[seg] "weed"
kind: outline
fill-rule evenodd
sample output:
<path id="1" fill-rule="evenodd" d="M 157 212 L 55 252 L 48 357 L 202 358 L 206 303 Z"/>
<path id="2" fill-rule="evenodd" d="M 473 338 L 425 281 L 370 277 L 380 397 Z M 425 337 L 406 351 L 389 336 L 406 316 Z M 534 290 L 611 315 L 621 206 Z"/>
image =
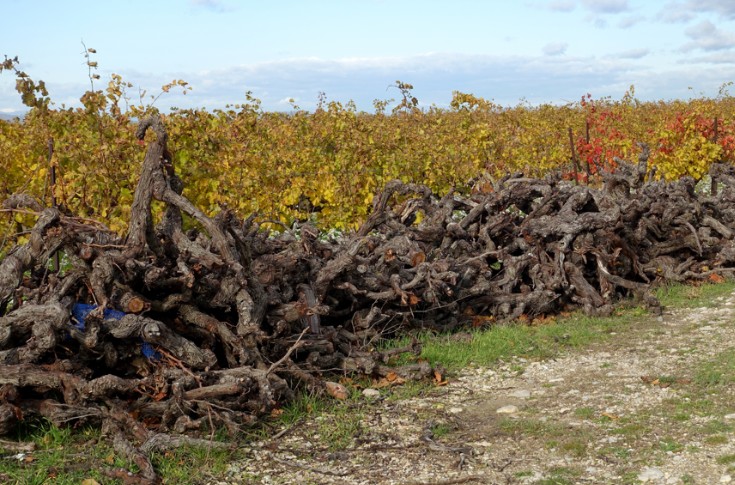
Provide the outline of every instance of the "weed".
<path id="1" fill-rule="evenodd" d="M 314 420 L 318 423 L 314 440 L 318 439 L 320 443 L 331 451 L 336 451 L 347 448 L 352 442 L 355 437 L 362 433 L 363 429 L 364 409 L 365 405 L 361 402 L 361 394 L 357 389 L 353 389 L 347 400 L 338 402 L 328 401 L 312 393 L 304 392 L 296 396 L 290 403 L 283 407 L 277 421 L 287 427 L 307 417 Z"/>
<path id="2" fill-rule="evenodd" d="M 594 417 L 595 415 L 595 411 L 593 408 L 589 407 L 582 407 L 574 410 L 574 415 L 582 419 L 590 419 Z"/>
<path id="3" fill-rule="evenodd" d="M 337 451 L 342 450 L 348 447 L 358 435 L 362 433 L 364 414 L 358 410 L 351 409 L 347 406 L 335 407 L 329 414 L 328 419 L 322 419 L 317 428 L 317 432 L 323 444 L 331 451 Z"/>
<path id="4" fill-rule="evenodd" d="M 659 442 L 659 447 L 662 451 L 667 452 L 671 452 L 676 453 L 682 451 L 685 447 L 680 443 L 671 438 L 667 438 Z"/>
<path id="5" fill-rule="evenodd" d="M 326 403 L 323 399 L 312 393 L 308 392 L 303 392 L 298 394 L 295 398 L 282 408 L 278 419 L 284 426 L 290 426 L 308 415 L 317 414 L 323 411 L 326 407 Z"/>
<path id="6" fill-rule="evenodd" d="M 579 470 L 569 467 L 554 467 L 547 472 L 547 476 L 543 479 L 535 483 L 541 485 L 569 485 L 577 483 L 577 478 L 582 474 Z"/>
<path id="7" fill-rule="evenodd" d="M 631 450 L 627 448 L 621 447 L 612 447 L 611 449 L 610 447 L 610 452 L 616 457 L 622 459 L 626 459 L 630 457 L 631 455 Z"/>
<path id="8" fill-rule="evenodd" d="M 713 284 L 709 283 L 696 286 L 676 284 L 665 285 L 659 288 L 656 293 L 658 298 L 664 306 L 676 308 L 707 307 L 715 306 L 717 298 L 732 294 L 735 289 L 735 281 L 729 280 L 723 283 Z"/>
<path id="9" fill-rule="evenodd" d="M 431 332 L 416 335 L 423 347 L 422 356 L 432 363 L 440 363 L 452 371 L 458 371 L 469 365 L 488 366 L 511 357 L 523 357 L 534 360 L 553 357 L 568 349 L 580 347 L 603 341 L 611 335 L 624 332 L 635 322 L 648 313 L 640 305 L 619 309 L 612 317 L 590 317 L 577 312 L 562 318 L 549 318 L 544 325 L 531 326 L 524 322 L 500 324 L 487 328 L 470 331 L 471 338 L 458 340 L 451 335 L 437 335 Z M 664 306 L 678 307 L 714 304 L 715 298 L 732 293 L 735 289 L 735 280 L 718 284 L 704 284 L 694 287 L 683 285 L 671 285 L 660 288 L 657 293 Z M 384 347 L 405 346 L 411 340 L 407 337 L 383 343 Z M 679 381 L 673 377 L 663 375 L 663 380 L 670 379 L 672 384 Z M 512 371 L 521 373 L 524 368 L 517 366 Z M 613 363 L 605 363 L 606 367 Z"/>
<path id="10" fill-rule="evenodd" d="M 577 457 L 582 457 L 586 455 L 588 444 L 586 441 L 582 440 L 573 439 L 563 443 L 560 447 L 560 449 L 565 452 L 569 453 Z"/>
<path id="11" fill-rule="evenodd" d="M 729 465 L 735 463 L 735 454 L 727 454 L 725 455 L 719 456 L 716 460 L 718 464 Z"/>
<path id="12" fill-rule="evenodd" d="M 637 422 L 630 422 L 612 430 L 612 434 L 622 435 L 629 438 L 636 438 L 648 432 L 648 428 L 641 423 Z"/>
<path id="13" fill-rule="evenodd" d="M 208 476 L 222 476 L 226 471 L 228 465 L 232 459 L 232 453 L 227 450 L 212 449 L 204 447 L 192 447 L 188 446 L 165 452 L 153 454 L 151 460 L 158 473 L 165 478 L 165 483 L 201 483 L 202 479 Z"/>
<path id="14" fill-rule="evenodd" d="M 563 426 L 559 424 L 546 422 L 535 419 L 515 419 L 507 418 L 500 421 L 499 425 L 501 430 L 507 434 L 521 434 L 530 436 L 545 437 L 558 437 L 565 435 L 565 430 Z"/>
<path id="15" fill-rule="evenodd" d="M 661 376 L 659 376 L 656 378 L 661 386 L 666 387 L 682 382 L 682 379 L 679 378 L 675 376 L 665 375 Z"/>
<path id="16" fill-rule="evenodd" d="M 728 442 L 728 438 L 726 436 L 722 435 L 712 435 L 714 436 L 709 436 L 704 440 L 705 444 L 712 445 L 720 445 L 725 444 Z"/>
<path id="17" fill-rule="evenodd" d="M 99 471 L 100 464 L 115 463 L 115 454 L 108 446 L 97 443 L 101 433 L 93 428 L 84 428 L 75 432 L 68 428 L 59 428 L 47 422 L 43 422 L 19 431 L 18 439 L 35 443 L 36 451 L 18 455 L 18 459 L 0 461 L 0 475 L 9 477 L 8 483 L 23 484 L 35 484 L 50 483 L 50 479 L 55 484 L 76 484 L 87 478 L 102 480 L 102 476 Z M 130 467 L 130 463 L 122 463 L 123 466 Z"/>
<path id="18" fill-rule="evenodd" d="M 717 411 L 718 404 L 704 395 L 697 389 L 692 389 L 691 392 L 682 395 L 678 398 L 667 401 L 674 409 L 672 413 L 675 414 L 679 413 L 691 416 L 692 415 L 701 417 L 706 416 L 710 416 Z"/>
<path id="19" fill-rule="evenodd" d="M 697 384 L 704 387 L 712 387 L 732 384 L 735 380 L 735 350 L 727 350 L 717 355 L 709 361 L 702 364 L 695 374 L 694 381 Z"/>
<path id="20" fill-rule="evenodd" d="M 69 428 L 61 428 L 46 422 L 27 426 L 15 437 L 23 441 L 30 441 L 36 444 L 36 451 L 30 452 L 15 460 L 0 460 L 0 477 L 3 477 L 3 483 L 20 484 L 47 484 L 76 485 L 88 479 L 101 483 L 113 483 L 101 472 L 107 467 L 123 468 L 135 472 L 139 470 L 136 465 L 123 459 L 101 439 L 101 433 L 98 429 L 87 427 L 76 430 Z M 152 454 L 151 460 L 162 479 L 162 483 L 200 484 L 213 474 L 223 474 L 234 455 L 232 451 L 211 449 L 200 447 L 185 447 L 163 453 Z"/>
<path id="21" fill-rule="evenodd" d="M 431 429 L 432 436 L 435 438 L 440 438 L 449 434 L 451 430 L 450 426 L 444 423 L 440 423 L 432 426 Z"/>
<path id="22" fill-rule="evenodd" d="M 579 347 L 604 340 L 614 331 L 624 331 L 634 319 L 634 309 L 628 309 L 613 317 L 590 317 L 577 313 L 544 325 L 532 326 L 522 323 L 510 323 L 473 331 L 470 341 L 460 341 L 449 335 L 421 334 L 417 336 L 423 346 L 422 357 L 433 363 L 440 363 L 452 371 L 458 371 L 469 365 L 488 366 L 511 357 L 522 357 L 534 360 L 552 357 L 558 355 L 565 350 Z M 389 346 L 403 346 L 409 342 L 408 337 L 385 344 Z M 512 371 L 518 374 L 524 372 L 524 367 L 514 363 Z"/>
<path id="23" fill-rule="evenodd" d="M 386 399 L 390 401 L 397 401 L 425 396 L 435 389 L 434 385 L 421 381 L 408 381 L 400 386 L 392 388 Z"/>
<path id="24" fill-rule="evenodd" d="M 701 431 L 705 434 L 709 435 L 728 432 L 733 430 L 733 426 L 724 422 L 720 420 L 715 419 L 708 422 L 702 426 Z"/>

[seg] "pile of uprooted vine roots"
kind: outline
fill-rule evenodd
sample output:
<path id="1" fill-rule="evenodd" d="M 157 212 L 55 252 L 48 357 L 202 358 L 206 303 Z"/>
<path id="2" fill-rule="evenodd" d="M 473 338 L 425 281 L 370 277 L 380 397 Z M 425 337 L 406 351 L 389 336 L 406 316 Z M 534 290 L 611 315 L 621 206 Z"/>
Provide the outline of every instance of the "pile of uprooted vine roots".
<path id="1" fill-rule="evenodd" d="M 211 219 L 180 194 L 184 186 L 173 170 L 164 127 L 155 117 L 140 124 L 139 139 L 151 127 L 157 135 L 147 150 L 133 204 L 128 234 L 122 239 L 100 224 L 67 216 L 19 193 L 4 202 L 4 208 L 39 213 L 27 243 L 12 250 L 0 263 L 0 435 L 12 432 L 21 420 L 40 415 L 57 424 L 100 424 L 119 452 L 139 466 L 139 474 L 119 474 L 143 484 L 157 479 L 148 457 L 150 452 L 197 441 L 197 431 L 222 426 L 234 432 L 288 400 L 299 386 L 319 390 L 340 374 L 417 379 L 434 377 L 434 370 L 426 361 L 395 367 L 392 357 L 403 353 L 420 354 L 420 344 L 387 351 L 374 350 L 379 339 L 416 329 L 446 330 L 579 308 L 590 314 L 608 314 L 616 300 L 632 295 L 655 309 L 659 305 L 649 291 L 654 283 L 706 278 L 735 270 L 735 171 L 730 165 L 714 164 L 711 174 L 722 187 L 714 194 L 698 193 L 691 177 L 672 182 L 652 181 L 645 146 L 638 165 L 621 162 L 615 173 L 603 173 L 601 189 L 576 185 L 558 178 L 530 179 L 515 173 L 495 183 L 490 193 L 435 195 L 425 186 L 392 181 L 375 198 L 370 218 L 356 232 L 331 241 L 310 224 L 276 235 L 261 230 L 253 217 L 243 221 L 227 210 Z M 159 224 L 151 222 L 151 201 L 162 201 L 167 209 Z M 201 230 L 182 230 L 183 213 L 194 219 Z M 57 253 L 69 263 L 60 270 L 48 269 Z"/>

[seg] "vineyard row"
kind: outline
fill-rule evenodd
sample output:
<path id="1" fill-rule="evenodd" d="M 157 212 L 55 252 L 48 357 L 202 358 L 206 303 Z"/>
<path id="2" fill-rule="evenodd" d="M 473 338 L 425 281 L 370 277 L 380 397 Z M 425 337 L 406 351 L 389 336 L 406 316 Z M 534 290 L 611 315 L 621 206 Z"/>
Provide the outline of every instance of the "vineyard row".
<path id="1" fill-rule="evenodd" d="M 631 90 L 621 100 L 584 98 L 562 106 L 548 105 L 503 107 L 469 94 L 455 92 L 450 108 L 419 109 L 405 89 L 403 102 L 390 112 L 377 103 L 374 113 L 359 112 L 351 103 L 323 102 L 315 112 L 265 113 L 257 100 L 248 95 L 245 103 L 222 110 L 175 110 L 165 116 L 174 168 L 187 183 L 184 195 L 211 215 L 226 207 L 244 216 L 255 212 L 260 219 L 289 224 L 296 219 L 314 218 L 321 227 L 351 229 L 366 219 L 374 195 L 391 179 L 427 184 L 435 193 L 487 191 L 494 179 L 506 173 L 519 171 L 538 178 L 555 171 L 581 183 L 596 184 L 599 169 L 614 170 L 617 159 L 636 160 L 642 142 L 651 148 L 650 164 L 659 178 L 674 179 L 688 175 L 699 181 L 713 162 L 732 160 L 735 152 L 735 103 L 729 95 L 685 101 L 641 102 Z M 51 195 L 69 212 L 99 220 L 121 234 L 125 228 L 144 150 L 134 138 L 135 122 L 154 108 L 125 105 L 124 82 L 114 75 L 106 90 L 88 91 L 81 99 L 83 107 L 74 109 L 52 108 L 47 101 L 37 104 L 22 121 L 0 121 L 0 198 L 22 190 L 50 205 Z M 33 225 L 31 216 L 17 213 L 0 219 L 2 233 L 11 235 L 23 225 Z M 55 185 L 50 180 L 51 166 L 56 174 Z"/>

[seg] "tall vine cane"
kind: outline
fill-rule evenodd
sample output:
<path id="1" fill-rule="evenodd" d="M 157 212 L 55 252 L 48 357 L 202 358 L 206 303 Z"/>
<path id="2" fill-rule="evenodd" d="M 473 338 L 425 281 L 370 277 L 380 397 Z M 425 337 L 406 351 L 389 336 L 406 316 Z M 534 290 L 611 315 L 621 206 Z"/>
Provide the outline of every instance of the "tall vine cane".
<path id="1" fill-rule="evenodd" d="M 55 194 L 56 180 L 56 165 L 53 161 L 54 143 L 53 138 L 49 137 L 47 144 L 48 152 L 47 159 L 50 169 L 50 182 L 51 202 L 53 209 L 58 207 Z M 54 272 L 58 272 L 60 268 L 60 258 L 59 253 L 57 250 L 52 257 L 52 269 Z"/>

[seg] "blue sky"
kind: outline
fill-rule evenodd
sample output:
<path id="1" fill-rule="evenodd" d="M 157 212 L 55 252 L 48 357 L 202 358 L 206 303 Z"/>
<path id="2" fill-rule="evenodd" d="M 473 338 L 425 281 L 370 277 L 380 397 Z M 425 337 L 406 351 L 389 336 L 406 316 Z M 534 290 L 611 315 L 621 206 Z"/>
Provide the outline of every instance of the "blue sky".
<path id="1" fill-rule="evenodd" d="M 113 72 L 136 86 L 128 92 L 136 103 L 140 88 L 157 95 L 162 85 L 176 78 L 188 81 L 192 89 L 186 96 L 170 91 L 155 102 L 159 108 L 218 108 L 245 101 L 245 93 L 250 90 L 266 110 L 291 110 L 290 97 L 303 109 L 314 109 L 320 92 L 326 93 L 327 100 L 354 101 L 360 110 L 373 111 L 372 100 L 398 98 L 399 92 L 388 87 L 397 80 L 411 83 L 422 106 L 447 106 L 455 89 L 504 104 L 577 101 L 584 93 L 620 98 L 632 84 L 639 99 L 669 99 L 716 95 L 723 84 L 735 80 L 735 1 L 731 0 L 279 0 L 264 1 L 228 0 L 64 0 L 0 0 L 3 22 L 0 32 L 0 55 L 19 56 L 22 68 L 34 79 L 44 79 L 56 105 L 77 106 L 79 97 L 90 86 L 81 43 L 98 50 L 94 58 L 99 63 L 97 87 L 102 89 Z M 3 72 L 0 76 L 0 114 L 24 110 L 11 75 Z"/>

